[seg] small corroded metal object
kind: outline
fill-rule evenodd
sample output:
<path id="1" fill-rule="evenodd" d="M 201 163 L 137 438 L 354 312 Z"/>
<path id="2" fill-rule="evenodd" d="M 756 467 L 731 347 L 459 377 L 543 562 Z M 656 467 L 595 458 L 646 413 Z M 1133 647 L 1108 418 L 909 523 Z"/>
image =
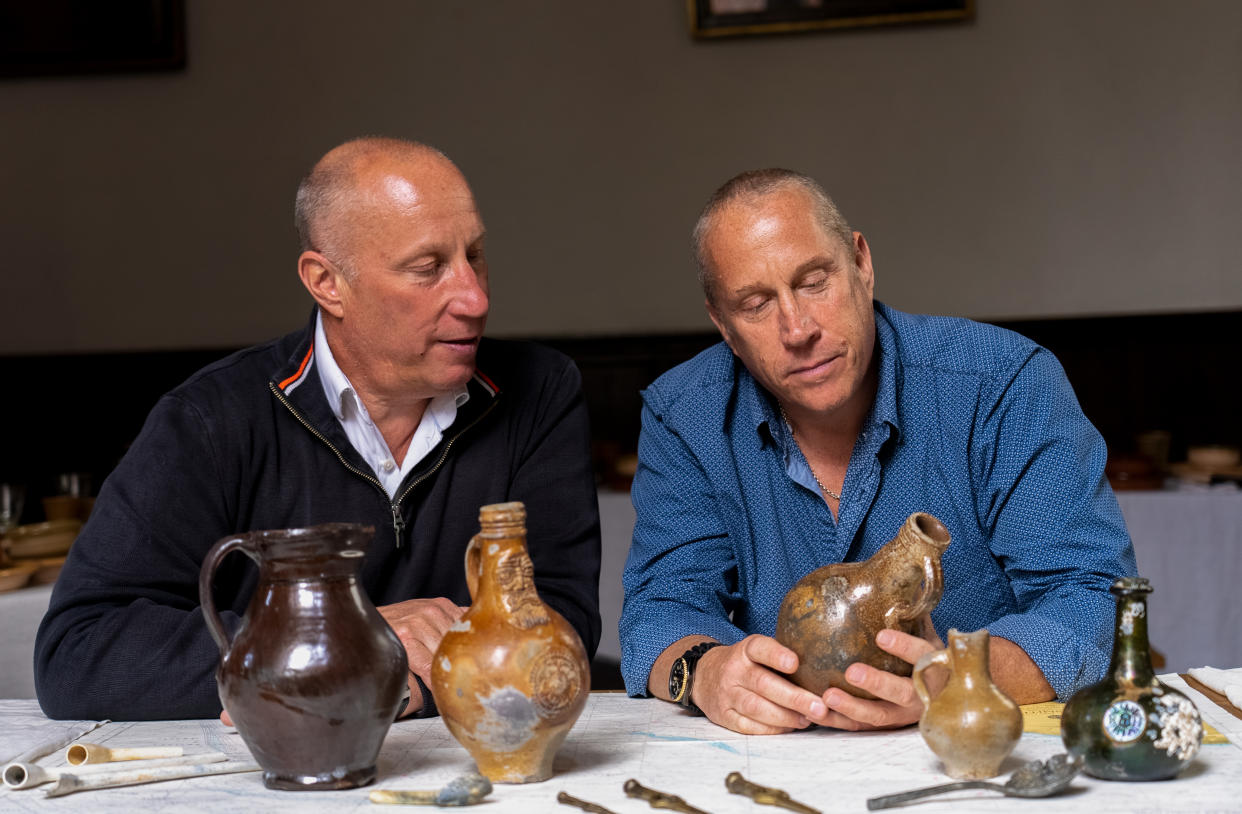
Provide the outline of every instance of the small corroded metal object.
<path id="1" fill-rule="evenodd" d="M 432 660 L 430 687 L 445 725 L 476 761 L 479 771 L 495 783 L 522 783 L 542 781 L 551 777 L 554 756 L 585 706 L 590 680 L 588 655 L 572 625 L 541 600 L 535 588 L 532 562 L 526 548 L 525 508 L 520 501 L 483 506 L 480 510 L 480 531 L 467 545 L 465 561 L 466 579 L 473 605 L 445 634 Z"/>
<path id="2" fill-rule="evenodd" d="M 557 796 L 557 801 L 562 804 L 576 807 L 591 814 L 615 814 L 611 810 L 597 804 L 582 800 L 572 796 L 562 790 Z"/>
<path id="3" fill-rule="evenodd" d="M 877 647 L 875 634 L 886 628 L 920 636 L 925 617 L 938 605 L 943 589 L 941 558 L 950 543 L 950 533 L 936 517 L 922 512 L 910 515 L 893 539 L 865 561 L 827 564 L 806 575 L 785 596 L 778 615 L 775 638 L 798 655 L 798 667 L 791 677 L 793 682 L 821 697 L 831 686 L 867 700 L 875 697 L 845 680 L 844 673 L 851 663 L 861 662 L 899 676 L 910 676 L 911 664 Z"/>
<path id="4" fill-rule="evenodd" d="M 986 781 L 970 780 L 939 785 L 897 794 L 869 799 L 866 806 L 870 810 L 879 810 L 897 806 L 917 799 L 958 790 L 983 789 L 998 791 L 1007 796 L 1027 798 L 1039 798 L 1053 795 L 1066 787 L 1082 769 L 1083 763 L 1081 757 L 1058 754 L 1045 761 L 1033 761 L 1026 764 L 1013 773 L 1007 782 L 1002 785 Z"/>
<path id="5" fill-rule="evenodd" d="M 786 791 L 759 785 L 745 779 L 740 773 L 735 771 L 730 773 L 725 780 L 726 787 L 729 792 L 747 797 L 760 804 L 775 806 L 804 814 L 822 814 L 819 810 L 806 805 L 792 799 Z"/>
<path id="6" fill-rule="evenodd" d="M 369 800 L 373 803 L 382 804 L 451 807 L 474 805 L 481 803 L 493 790 L 491 782 L 484 776 L 476 772 L 470 772 L 452 780 L 439 790 L 415 790 L 411 791 L 380 789 L 370 791 Z"/>
<path id="7" fill-rule="evenodd" d="M 627 796 L 646 800 L 652 808 L 668 809 L 681 812 L 685 814 L 708 814 L 708 813 L 685 802 L 683 798 L 644 787 L 637 780 L 630 778 L 624 784 L 623 789 Z"/>

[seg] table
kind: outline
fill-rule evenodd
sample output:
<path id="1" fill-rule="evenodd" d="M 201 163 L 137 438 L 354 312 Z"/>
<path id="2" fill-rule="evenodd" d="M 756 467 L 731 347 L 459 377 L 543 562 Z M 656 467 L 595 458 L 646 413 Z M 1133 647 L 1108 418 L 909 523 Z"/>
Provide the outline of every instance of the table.
<path id="1" fill-rule="evenodd" d="M 892 732 L 852 733 L 820 729 L 775 736 L 742 736 L 688 715 L 673 705 L 653 699 L 632 699 L 618 693 L 595 693 L 555 759 L 555 777 L 543 783 L 496 787 L 486 812 L 575 812 L 554 802 L 560 790 L 623 814 L 652 812 L 645 802 L 625 798 L 621 788 L 630 776 L 650 787 L 675 794 L 713 814 L 778 812 L 725 792 L 723 778 L 734 769 L 753 781 L 784 788 L 797 799 L 827 811 L 865 811 L 865 798 L 947 781 L 915 728 Z M 370 788 L 436 788 L 473 766 L 466 752 L 451 738 L 440 719 L 401 721 L 392 727 L 380 754 L 378 780 L 374 787 L 336 792 L 279 792 L 265 789 L 258 774 L 224 775 L 81 793 L 47 800 L 39 789 L 0 792 L 0 809 L 11 811 L 90 811 L 105 814 L 138 811 L 232 811 L 248 809 L 266 813 L 320 811 L 380 811 L 366 800 Z M 1203 747 L 1196 760 L 1177 781 L 1160 783 L 1113 783 L 1080 776 L 1066 794 L 1034 804 L 981 791 L 960 792 L 916 804 L 910 811 L 977 811 L 1068 812 L 1090 808 L 1093 813 L 1148 811 L 1191 812 L 1236 810 L 1237 780 L 1242 774 L 1242 723 L 1174 676 L 1161 677 L 1191 696 L 1207 719 L 1232 741 Z M 178 744 L 197 751 L 219 750 L 241 759 L 249 758 L 239 737 L 214 720 L 106 724 L 87 740 L 118 746 Z M 1027 733 L 1003 768 L 1007 773 L 1025 761 L 1045 758 L 1063 750 L 1059 737 Z M 24 716 L 40 717 L 32 701 L 0 701 L 0 732 Z M 2 759 L 11 749 L 0 745 Z"/>

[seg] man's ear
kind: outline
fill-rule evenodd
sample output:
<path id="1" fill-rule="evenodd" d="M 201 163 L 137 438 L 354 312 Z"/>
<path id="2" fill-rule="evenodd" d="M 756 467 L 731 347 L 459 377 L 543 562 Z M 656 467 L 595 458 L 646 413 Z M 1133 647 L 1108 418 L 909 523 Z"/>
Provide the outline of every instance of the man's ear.
<path id="1" fill-rule="evenodd" d="M 855 267 L 860 279 L 864 284 L 869 295 L 873 297 L 874 289 L 874 276 L 871 255 L 868 243 L 862 233 L 855 231 L 853 245 Z"/>
<path id="2" fill-rule="evenodd" d="M 321 253 L 309 249 L 300 255 L 298 261 L 298 274 L 304 286 L 322 309 L 331 315 L 340 318 L 343 314 L 342 298 L 340 288 L 344 281 L 340 269 Z"/>

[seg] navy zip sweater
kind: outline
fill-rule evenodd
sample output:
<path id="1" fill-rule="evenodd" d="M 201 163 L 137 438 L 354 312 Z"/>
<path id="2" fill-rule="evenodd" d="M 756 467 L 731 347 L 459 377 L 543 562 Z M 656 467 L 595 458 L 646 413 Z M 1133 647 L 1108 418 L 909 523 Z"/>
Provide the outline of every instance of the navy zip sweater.
<path id="1" fill-rule="evenodd" d="M 222 711 L 214 675 L 220 652 L 208 633 L 199 603 L 198 572 L 208 550 L 221 537 L 250 530 L 301 527 L 334 521 L 366 523 L 376 528 L 361 571 L 361 584 L 375 605 L 442 595 L 461 605 L 470 604 L 463 571 L 464 548 L 477 529 L 480 505 L 518 500 L 526 503 L 529 547 L 539 595 L 573 626 L 592 655 L 600 637 L 598 594 L 600 539 L 596 493 L 589 460 L 589 430 L 579 373 L 568 357 L 534 344 L 483 339 L 469 398 L 437 447 L 409 473 L 392 501 L 349 441 L 326 402 L 315 366 L 313 316 L 308 329 L 234 354 L 201 370 L 157 403 L 139 436 L 99 493 L 92 516 L 72 547 L 34 646 L 36 687 L 41 707 L 50 718 L 134 720 L 215 717 Z M 257 583 L 258 570 L 246 556 L 227 556 L 215 576 L 215 601 L 227 629 L 235 629 Z"/>

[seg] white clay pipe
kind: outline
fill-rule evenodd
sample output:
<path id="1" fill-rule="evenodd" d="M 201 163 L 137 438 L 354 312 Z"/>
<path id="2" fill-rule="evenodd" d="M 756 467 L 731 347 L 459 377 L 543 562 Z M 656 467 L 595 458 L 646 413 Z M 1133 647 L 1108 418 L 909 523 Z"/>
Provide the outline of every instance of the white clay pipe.
<path id="1" fill-rule="evenodd" d="M 3 773 L 4 785 L 15 790 L 25 789 L 59 780 L 64 774 L 89 775 L 121 772 L 115 765 L 103 764 L 78 767 L 46 767 L 24 762 L 12 762 L 5 767 Z M 220 751 L 193 755 L 172 757 L 145 761 L 140 764 L 132 764 L 132 770 L 154 768 L 183 766 L 189 764 L 199 764 L 220 763 L 228 760 L 228 756 Z"/>
<path id="2" fill-rule="evenodd" d="M 64 759 L 72 766 L 123 761 L 183 756 L 184 752 L 182 747 L 138 747 L 112 748 L 90 743 L 77 743 L 68 747 Z"/>
<path id="3" fill-rule="evenodd" d="M 231 762 L 225 762 L 176 765 L 153 768 L 145 768 L 138 765 L 122 768 L 112 767 L 111 771 L 87 774 L 61 774 L 55 785 L 45 793 L 47 798 L 62 796 L 82 791 L 133 785 L 203 776 L 260 771 L 262 767 L 252 762 Z"/>

